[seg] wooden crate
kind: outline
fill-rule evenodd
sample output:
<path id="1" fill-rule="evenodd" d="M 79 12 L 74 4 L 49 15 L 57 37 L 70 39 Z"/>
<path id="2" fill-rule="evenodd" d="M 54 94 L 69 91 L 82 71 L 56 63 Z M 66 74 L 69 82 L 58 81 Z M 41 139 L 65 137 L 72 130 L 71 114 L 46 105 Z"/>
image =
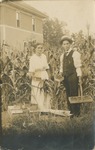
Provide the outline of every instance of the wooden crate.
<path id="1" fill-rule="evenodd" d="M 8 113 L 10 116 L 15 115 L 23 114 L 23 110 L 19 107 L 21 106 L 17 106 L 13 105 L 15 106 L 8 106 Z"/>
<path id="2" fill-rule="evenodd" d="M 93 100 L 91 96 L 85 95 L 87 96 L 77 96 L 69 97 L 69 100 L 70 104 L 74 104 L 83 103 L 89 103 L 93 102 Z"/>
<path id="3" fill-rule="evenodd" d="M 69 117 L 73 114 L 70 114 L 70 111 L 66 110 L 55 110 L 51 109 L 50 112 L 50 113 L 55 115 L 58 116 L 67 117 Z"/>

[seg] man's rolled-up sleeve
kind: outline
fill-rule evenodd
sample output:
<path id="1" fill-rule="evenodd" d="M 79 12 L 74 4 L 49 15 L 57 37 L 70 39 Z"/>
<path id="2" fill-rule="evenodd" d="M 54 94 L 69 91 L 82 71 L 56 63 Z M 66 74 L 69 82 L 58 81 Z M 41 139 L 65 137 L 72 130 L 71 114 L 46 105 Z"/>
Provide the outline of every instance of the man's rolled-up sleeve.
<path id="1" fill-rule="evenodd" d="M 74 51 L 73 56 L 72 56 L 74 61 L 74 65 L 76 69 L 77 75 L 78 76 L 82 76 L 81 66 L 82 66 L 81 60 L 81 56 L 79 52 L 78 51 Z"/>
<path id="2" fill-rule="evenodd" d="M 60 57 L 60 71 L 59 69 L 60 73 L 63 73 L 63 59 L 64 55 L 63 53 Z"/>

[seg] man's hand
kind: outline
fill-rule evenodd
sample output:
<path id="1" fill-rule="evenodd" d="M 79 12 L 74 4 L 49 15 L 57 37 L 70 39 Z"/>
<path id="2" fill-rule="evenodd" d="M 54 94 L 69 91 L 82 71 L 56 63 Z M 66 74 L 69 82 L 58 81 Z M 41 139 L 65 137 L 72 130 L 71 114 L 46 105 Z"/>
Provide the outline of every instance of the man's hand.
<path id="1" fill-rule="evenodd" d="M 64 76 L 63 78 L 62 73 L 60 73 L 55 76 L 56 81 L 62 82 L 64 80 Z"/>
<path id="2" fill-rule="evenodd" d="M 62 78 L 63 77 L 62 73 L 59 73 L 58 76 L 60 78 Z"/>

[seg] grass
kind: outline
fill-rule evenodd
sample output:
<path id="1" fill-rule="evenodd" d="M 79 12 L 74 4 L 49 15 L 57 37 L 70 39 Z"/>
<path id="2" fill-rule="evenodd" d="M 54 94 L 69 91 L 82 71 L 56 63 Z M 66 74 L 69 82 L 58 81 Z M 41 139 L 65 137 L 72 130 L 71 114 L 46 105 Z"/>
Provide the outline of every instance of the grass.
<path id="1" fill-rule="evenodd" d="M 3 126 L 3 145 L 11 150 L 32 150 L 33 147 L 33 150 L 54 150 L 52 149 L 59 150 L 92 150 L 94 143 L 94 117 L 95 119 L 94 113 L 90 112 L 88 113 L 81 115 L 83 116 L 70 118 L 56 116 L 46 115 L 41 115 L 40 117 L 36 116 L 38 115 L 28 116 L 28 114 L 24 116 L 15 117 L 7 122 L 7 126 Z"/>

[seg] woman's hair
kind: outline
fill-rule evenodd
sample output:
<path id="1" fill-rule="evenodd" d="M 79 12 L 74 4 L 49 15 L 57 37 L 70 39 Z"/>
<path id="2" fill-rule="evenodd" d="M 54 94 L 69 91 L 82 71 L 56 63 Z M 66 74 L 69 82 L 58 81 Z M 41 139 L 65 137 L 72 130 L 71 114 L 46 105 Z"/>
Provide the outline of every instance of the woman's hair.
<path id="1" fill-rule="evenodd" d="M 38 45 L 42 45 L 43 47 L 43 43 L 37 43 L 34 45 L 34 49 L 36 49 Z"/>

